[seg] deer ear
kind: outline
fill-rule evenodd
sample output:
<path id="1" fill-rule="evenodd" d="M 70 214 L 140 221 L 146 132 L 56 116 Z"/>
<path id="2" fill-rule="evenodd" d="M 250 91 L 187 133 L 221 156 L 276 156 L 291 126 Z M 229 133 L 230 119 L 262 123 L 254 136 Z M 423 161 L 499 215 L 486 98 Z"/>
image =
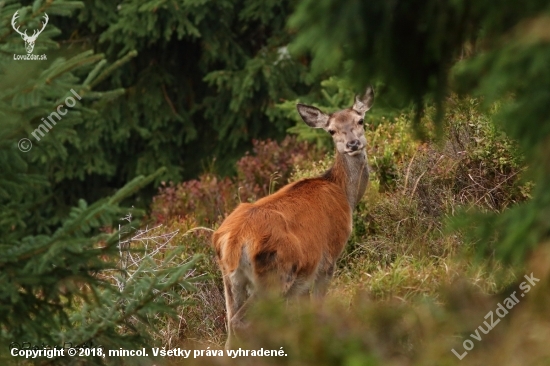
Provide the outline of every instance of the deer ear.
<path id="1" fill-rule="evenodd" d="M 302 104 L 297 104 L 297 109 L 300 115 L 306 124 L 311 127 L 316 128 L 324 128 L 328 125 L 329 116 L 317 108 L 315 107 Z"/>
<path id="2" fill-rule="evenodd" d="M 374 91 L 372 87 L 373 86 L 368 86 L 366 90 L 366 91 L 362 97 L 356 96 L 354 105 L 352 107 L 354 110 L 363 115 L 372 107 L 374 100 Z"/>

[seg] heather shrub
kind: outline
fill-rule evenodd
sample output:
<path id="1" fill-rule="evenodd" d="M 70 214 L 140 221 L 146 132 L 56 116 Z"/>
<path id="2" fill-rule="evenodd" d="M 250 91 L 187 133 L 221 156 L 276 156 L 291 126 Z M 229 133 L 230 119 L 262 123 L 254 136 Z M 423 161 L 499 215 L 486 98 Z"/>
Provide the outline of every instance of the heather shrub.
<path id="1" fill-rule="evenodd" d="M 237 162 L 237 180 L 239 188 L 239 193 L 241 201 L 253 201 L 270 194 L 289 182 L 294 167 L 306 161 L 310 161 L 318 159 L 320 155 L 319 149 L 310 144 L 305 141 L 298 141 L 295 136 L 288 136 L 280 143 L 269 139 L 265 140 L 254 140 L 252 153 L 247 152 L 244 157 Z"/>
<path id="2" fill-rule="evenodd" d="M 152 218 L 157 222 L 166 222 L 172 219 L 185 220 L 190 216 L 199 223 L 204 224 L 211 224 L 216 222 L 235 206 L 237 192 L 234 184 L 232 180 L 226 177 L 223 178 L 211 173 L 204 173 L 199 178 L 177 184 L 170 182 L 167 185 L 164 181 L 159 189 L 159 194 L 153 198 L 151 213 Z"/>
<path id="3" fill-rule="evenodd" d="M 308 161 L 314 161 L 320 157 L 320 150 L 303 141 L 299 141 L 294 137 L 287 136 L 281 143 L 273 140 L 254 140 L 252 153 L 246 153 L 237 163 L 237 176 L 232 178 L 219 176 L 211 172 L 204 173 L 199 178 L 177 184 L 171 183 L 163 183 L 159 190 L 159 194 L 153 198 L 151 209 L 151 217 L 157 222 L 168 222 L 173 219 L 186 220 L 191 216 L 198 224 L 213 226 L 220 222 L 241 202 L 254 201 L 275 191 L 282 186 L 288 183 L 295 166 Z"/>

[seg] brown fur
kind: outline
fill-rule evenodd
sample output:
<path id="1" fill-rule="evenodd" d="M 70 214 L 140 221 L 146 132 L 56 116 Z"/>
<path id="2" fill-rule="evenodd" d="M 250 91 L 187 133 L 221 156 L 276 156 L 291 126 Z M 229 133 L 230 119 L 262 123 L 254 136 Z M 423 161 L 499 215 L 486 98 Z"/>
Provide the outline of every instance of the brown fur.
<path id="1" fill-rule="evenodd" d="M 254 273 L 263 274 L 272 271 L 288 271 L 295 265 L 297 275 L 311 277 L 317 272 L 319 263 L 324 262 L 326 266 L 334 264 L 334 260 L 340 253 L 351 231 L 351 210 L 341 187 L 323 178 L 315 178 L 299 181 L 288 185 L 272 195 L 261 199 L 255 203 L 243 203 L 227 218 L 214 235 L 213 240 L 216 250 L 220 253 L 219 258 L 223 273 L 231 273 L 237 269 L 244 244 L 248 258 L 252 259 Z M 334 230 L 334 226 L 344 228 L 346 230 Z M 282 294 L 287 292 L 280 288 Z M 274 253 L 271 257 L 268 253 Z"/>

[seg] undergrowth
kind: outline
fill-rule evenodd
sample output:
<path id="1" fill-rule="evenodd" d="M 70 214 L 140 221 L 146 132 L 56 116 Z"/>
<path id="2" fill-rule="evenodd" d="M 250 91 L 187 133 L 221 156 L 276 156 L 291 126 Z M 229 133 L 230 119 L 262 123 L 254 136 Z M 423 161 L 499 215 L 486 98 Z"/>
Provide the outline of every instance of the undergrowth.
<path id="1" fill-rule="evenodd" d="M 461 328 L 460 320 L 450 321 L 449 298 L 465 295 L 489 304 L 491 296 L 512 285 L 523 269 L 504 267 L 492 259 L 477 260 L 472 253 L 476 243 L 466 241 L 460 231 L 449 231 L 446 224 L 463 211 L 472 210 L 498 212 L 529 198 L 530 183 L 522 180 L 523 162 L 515 144 L 493 126 L 486 115 L 482 114 L 476 99 L 452 97 L 448 102 L 447 126 L 441 139 L 420 143 L 413 139 L 410 129 L 410 116 L 402 115 L 370 125 L 366 133 L 371 177 L 368 189 L 353 215 L 354 230 L 339 263 L 327 300 L 332 305 L 324 308 L 304 310 L 304 317 L 293 317 L 292 325 L 281 317 L 294 316 L 275 306 L 262 308 L 263 319 L 247 345 L 253 347 L 269 344 L 286 345 L 288 351 L 298 354 L 295 364 L 302 358 L 313 364 L 335 364 L 345 361 L 349 364 L 428 364 L 420 362 L 444 353 L 444 360 L 454 360 L 449 347 L 455 341 L 452 329 Z M 166 346 L 220 347 L 225 337 L 225 314 L 222 282 L 210 244 L 210 230 L 188 231 L 201 226 L 216 229 L 227 214 L 241 202 L 253 201 L 271 193 L 289 182 L 321 174 L 332 164 L 333 156 L 295 137 L 289 137 L 280 143 L 273 141 L 254 141 L 254 150 L 237 162 L 237 177 L 220 177 L 214 172 L 206 172 L 197 179 L 177 184 L 163 184 L 152 205 L 151 220 L 162 225 L 153 232 L 177 231 L 173 243 L 184 248 L 182 255 L 204 254 L 203 260 L 195 267 L 196 291 L 189 295 L 193 303 L 180 309 L 177 319 L 163 318 L 165 332 L 159 340 Z M 418 339 L 437 339 L 438 332 L 445 332 L 447 338 L 439 344 L 430 346 Z M 329 345 L 334 336 L 345 351 L 332 349 Z M 427 349 L 435 353 L 426 358 L 417 349 Z M 316 327 L 328 329 L 315 334 L 310 331 Z M 472 300 L 468 311 L 479 313 L 471 306 L 478 300 Z M 307 353 L 303 347 L 314 347 Z M 425 124 L 430 125 L 428 112 Z"/>

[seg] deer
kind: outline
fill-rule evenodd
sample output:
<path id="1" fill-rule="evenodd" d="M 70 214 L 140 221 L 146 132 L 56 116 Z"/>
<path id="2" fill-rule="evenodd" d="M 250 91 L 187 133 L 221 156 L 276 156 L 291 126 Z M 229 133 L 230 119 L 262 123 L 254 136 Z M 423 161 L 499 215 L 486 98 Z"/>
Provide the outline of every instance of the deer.
<path id="1" fill-rule="evenodd" d="M 26 52 L 29 54 L 33 52 L 34 47 L 36 39 L 40 35 L 47 25 L 49 20 L 48 15 L 44 12 L 44 20 L 42 28 L 38 31 L 39 30 L 34 30 L 31 36 L 26 35 L 27 30 L 24 32 L 19 31 L 20 26 L 16 27 L 16 20 L 19 16 L 17 10 L 13 16 L 11 22 L 12 27 L 17 33 L 21 35 L 25 43 Z"/>
<path id="2" fill-rule="evenodd" d="M 255 300 L 270 293 L 287 299 L 308 297 L 321 300 L 325 296 L 337 262 L 352 231 L 352 212 L 366 191 L 369 179 L 364 124 L 365 113 L 372 107 L 374 100 L 374 90 L 370 85 L 362 96 L 356 96 L 352 107 L 328 114 L 313 106 L 297 103 L 297 110 L 303 121 L 310 127 L 324 130 L 331 135 L 335 146 L 334 164 L 323 175 L 298 181 L 287 185 L 270 195 L 262 198 L 253 203 L 240 203 L 236 209 L 228 215 L 212 236 L 212 243 L 222 275 L 225 296 L 228 334 L 225 348 L 229 350 L 238 334 L 248 326 L 245 317 L 246 311 Z"/>

